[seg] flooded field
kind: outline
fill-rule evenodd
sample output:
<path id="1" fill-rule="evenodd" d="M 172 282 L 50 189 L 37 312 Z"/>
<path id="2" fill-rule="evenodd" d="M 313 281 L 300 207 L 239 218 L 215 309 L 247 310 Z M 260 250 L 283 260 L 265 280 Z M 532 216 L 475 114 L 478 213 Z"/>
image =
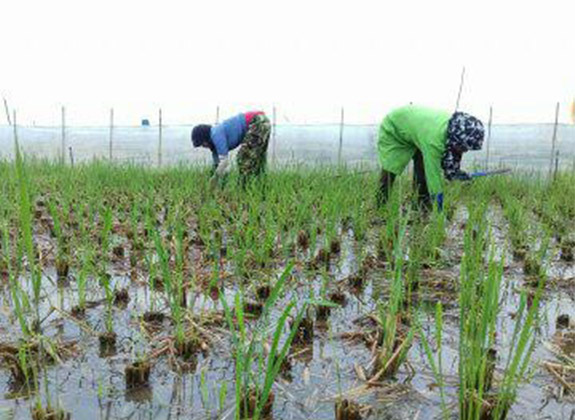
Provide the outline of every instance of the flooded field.
<path id="1" fill-rule="evenodd" d="M 376 174 L 358 175 L 349 170 L 323 168 L 276 171 L 242 190 L 233 175 L 221 187 L 210 189 L 207 170 L 182 167 L 161 170 L 93 163 L 74 167 L 20 160 L 0 165 L 0 419 L 259 419 L 575 419 L 575 264 L 575 179 L 572 172 L 561 172 L 553 182 L 537 176 L 496 177 L 448 187 L 445 212 L 425 213 L 413 203 L 410 179 L 404 179 L 385 208 L 375 207 Z"/>

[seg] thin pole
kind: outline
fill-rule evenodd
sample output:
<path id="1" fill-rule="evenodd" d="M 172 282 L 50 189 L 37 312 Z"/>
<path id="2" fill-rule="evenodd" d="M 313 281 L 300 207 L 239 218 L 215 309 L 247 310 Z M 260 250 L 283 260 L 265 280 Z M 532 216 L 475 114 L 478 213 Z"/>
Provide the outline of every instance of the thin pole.
<path id="1" fill-rule="evenodd" d="M 486 165 L 485 163 L 486 170 L 489 166 L 490 148 L 491 130 L 492 126 L 493 110 L 492 106 L 490 106 L 489 114 L 488 129 L 488 133 L 486 141 Z"/>
<path id="2" fill-rule="evenodd" d="M 158 166 L 161 167 L 162 165 L 162 127 L 163 129 L 162 122 L 162 110 L 160 107 L 159 112 L 159 126 L 158 153 Z"/>
<path id="3" fill-rule="evenodd" d="M 220 109 L 219 104 L 216 109 L 216 115 L 215 124 L 218 124 L 219 123 L 220 113 Z"/>
<path id="4" fill-rule="evenodd" d="M 276 135 L 277 125 L 277 113 L 275 105 L 273 108 L 272 115 L 272 142 L 273 146 L 272 155 L 272 160 L 275 165 L 276 159 L 276 147 L 277 139 Z"/>
<path id="5" fill-rule="evenodd" d="M 61 164 L 65 164 L 66 139 L 66 119 L 65 108 L 63 105 L 61 108 L 61 143 L 62 141 L 61 148 Z"/>
<path id="6" fill-rule="evenodd" d="M 557 150 L 555 156 L 555 165 L 553 179 L 556 179 L 558 171 L 559 164 L 560 150 Z"/>
<path id="7" fill-rule="evenodd" d="M 340 121 L 339 139 L 338 160 L 338 165 L 341 165 L 342 153 L 343 140 L 344 124 L 344 107 L 341 108 Z"/>
<path id="8" fill-rule="evenodd" d="M 557 133 L 558 124 L 559 112 L 560 104 L 558 101 L 556 105 L 555 120 L 553 132 L 552 141 L 550 164 L 549 175 L 553 174 L 552 173 L 553 167 L 553 163 L 555 156 L 556 143 Z"/>
<path id="9" fill-rule="evenodd" d="M 18 156 L 19 152 L 19 148 L 17 132 L 17 123 L 16 110 L 13 110 L 13 115 L 12 122 L 14 138 L 15 156 L 16 157 Z"/>
<path id="10" fill-rule="evenodd" d="M 113 157 L 113 141 L 114 121 L 114 110 L 112 107 L 110 110 L 110 117 L 109 138 L 109 161 L 112 161 Z"/>
<path id="11" fill-rule="evenodd" d="M 72 167 L 74 167 L 74 160 L 73 151 L 71 146 L 68 147 L 70 162 Z"/>
<path id="12" fill-rule="evenodd" d="M 3 99 L 5 111 L 6 113 L 6 117 L 9 124 L 10 125 L 12 125 L 12 120 L 11 122 L 10 114 L 7 101 L 5 97 Z"/>
<path id="13" fill-rule="evenodd" d="M 465 75 L 465 66 L 463 66 L 461 75 L 459 89 L 456 104 L 455 110 L 456 112 L 459 108 L 460 100 L 463 88 Z"/>

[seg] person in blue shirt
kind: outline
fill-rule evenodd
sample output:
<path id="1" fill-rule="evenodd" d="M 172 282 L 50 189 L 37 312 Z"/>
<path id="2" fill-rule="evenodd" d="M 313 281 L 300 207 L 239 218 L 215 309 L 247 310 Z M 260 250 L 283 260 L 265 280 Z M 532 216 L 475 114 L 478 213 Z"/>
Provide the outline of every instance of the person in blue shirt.
<path id="1" fill-rule="evenodd" d="M 205 147 L 211 149 L 213 161 L 213 182 L 228 172 L 230 167 L 229 152 L 241 146 L 238 152 L 237 161 L 242 182 L 264 172 L 267 158 L 267 151 L 271 130 L 271 125 L 267 116 L 262 111 L 254 111 L 236 115 L 214 126 L 203 124 L 198 125 L 193 128 L 191 134 L 191 139 L 194 147 Z"/>

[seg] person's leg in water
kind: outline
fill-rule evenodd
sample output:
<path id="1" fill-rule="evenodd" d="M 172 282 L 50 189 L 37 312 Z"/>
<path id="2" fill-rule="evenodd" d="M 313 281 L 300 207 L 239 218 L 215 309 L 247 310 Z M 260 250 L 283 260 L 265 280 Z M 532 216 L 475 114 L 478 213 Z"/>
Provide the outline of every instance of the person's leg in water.
<path id="1" fill-rule="evenodd" d="M 421 209 L 427 211 L 431 210 L 431 205 L 432 201 L 429 192 L 427 184 L 424 166 L 424 161 L 422 153 L 418 150 L 415 154 L 413 158 L 414 168 L 414 186 L 417 190 L 417 200 L 419 205 Z"/>
<path id="2" fill-rule="evenodd" d="M 378 207 L 383 207 L 387 202 L 391 193 L 391 189 L 397 175 L 383 169 L 382 168 L 379 183 L 376 195 L 376 202 Z"/>
<path id="3" fill-rule="evenodd" d="M 265 170 L 267 158 L 267 151 L 271 130 L 271 125 L 269 119 L 263 114 L 255 115 L 249 126 L 242 145 L 238 153 L 237 161 L 239 169 L 241 186 L 245 187 L 248 180 L 254 179 L 256 177 L 263 174 Z"/>

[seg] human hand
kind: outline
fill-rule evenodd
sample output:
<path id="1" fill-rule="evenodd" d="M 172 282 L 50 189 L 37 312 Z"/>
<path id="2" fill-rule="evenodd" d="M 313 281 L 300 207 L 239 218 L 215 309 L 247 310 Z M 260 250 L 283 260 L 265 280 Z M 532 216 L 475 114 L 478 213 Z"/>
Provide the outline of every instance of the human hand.
<path id="1" fill-rule="evenodd" d="M 227 156 L 220 156 L 220 160 L 215 172 L 216 172 L 216 175 L 221 176 L 226 174 L 229 170 L 229 160 Z"/>

